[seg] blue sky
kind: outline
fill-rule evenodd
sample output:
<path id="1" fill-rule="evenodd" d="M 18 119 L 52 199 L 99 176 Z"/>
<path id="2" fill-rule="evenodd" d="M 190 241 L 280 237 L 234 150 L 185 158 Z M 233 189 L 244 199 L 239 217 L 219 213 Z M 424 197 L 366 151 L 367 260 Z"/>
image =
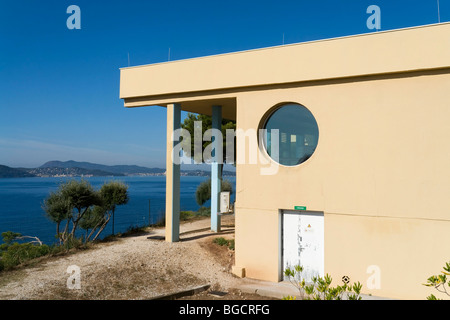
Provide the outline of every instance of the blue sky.
<path id="1" fill-rule="evenodd" d="M 165 109 L 158 107 L 125 109 L 119 97 L 119 68 L 128 66 L 128 54 L 131 66 L 167 61 L 169 48 L 173 60 L 281 45 L 284 37 L 285 44 L 373 32 L 367 28 L 366 21 L 369 16 L 366 12 L 368 5 L 378 5 L 381 10 L 381 31 L 437 23 L 438 19 L 437 0 L 384 0 L 248 1 L 177 1 L 128 0 L 124 1 L 49 0 L 45 1 L 0 0 L 0 164 L 16 167 L 36 167 L 50 160 L 73 160 L 112 164 L 134 164 L 152 167 L 165 167 Z M 67 7 L 73 4 L 81 8 L 81 30 L 70 30 L 66 27 Z M 439 0 L 440 22 L 450 21 L 450 0 Z"/>

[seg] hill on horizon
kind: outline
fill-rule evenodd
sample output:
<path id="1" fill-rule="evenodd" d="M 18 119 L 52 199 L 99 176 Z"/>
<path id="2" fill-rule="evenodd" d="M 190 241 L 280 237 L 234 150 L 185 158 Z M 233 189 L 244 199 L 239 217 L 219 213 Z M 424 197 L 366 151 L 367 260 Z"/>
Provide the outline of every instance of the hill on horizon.
<path id="1" fill-rule="evenodd" d="M 61 161 L 53 160 L 45 163 L 38 168 L 78 168 L 90 170 L 98 170 L 112 173 L 117 174 L 129 175 L 136 174 L 147 174 L 164 173 L 166 169 L 158 168 L 151 168 L 134 165 L 106 165 L 87 162 L 80 162 L 72 160 L 66 161 Z"/>
<path id="2" fill-rule="evenodd" d="M 71 176 L 122 176 L 145 175 L 165 175 L 165 168 L 151 168 L 134 165 L 106 165 L 87 162 L 81 162 L 72 160 L 66 161 L 52 160 L 54 161 L 49 161 L 38 167 L 34 168 L 14 168 L 0 164 L 0 178 L 38 177 Z M 211 171 L 206 168 L 208 170 L 197 169 L 181 170 L 181 176 L 209 176 Z M 223 176 L 235 176 L 235 170 L 223 170 Z"/>
<path id="3" fill-rule="evenodd" d="M 28 172 L 22 169 L 14 168 L 9 167 L 4 165 L 0 165 L 0 178 L 14 178 L 31 177 L 35 177 L 35 175 Z"/>

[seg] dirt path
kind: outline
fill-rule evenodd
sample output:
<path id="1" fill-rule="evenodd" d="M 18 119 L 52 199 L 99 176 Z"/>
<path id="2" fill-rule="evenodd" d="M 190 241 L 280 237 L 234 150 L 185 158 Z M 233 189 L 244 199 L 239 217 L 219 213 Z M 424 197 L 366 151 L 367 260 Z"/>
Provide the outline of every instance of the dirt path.
<path id="1" fill-rule="evenodd" d="M 114 241 L 96 244 L 93 248 L 62 257 L 49 259 L 35 266 L 0 274 L 0 299 L 146 299 L 197 286 L 209 284 L 216 290 L 228 290 L 245 280 L 233 276 L 230 272 L 234 259 L 234 252 L 225 247 L 221 247 L 212 243 L 213 238 L 221 236 L 230 239 L 234 237 L 234 217 L 230 216 L 222 218 L 223 230 L 220 234 L 209 232 L 209 218 L 182 224 L 180 228 L 180 242 L 168 243 L 163 240 L 164 229 L 153 229 L 145 234 L 118 238 Z M 67 272 L 70 266 L 78 266 L 80 278 L 72 283 L 81 285 L 79 289 L 69 289 L 67 282 L 71 274 Z"/>

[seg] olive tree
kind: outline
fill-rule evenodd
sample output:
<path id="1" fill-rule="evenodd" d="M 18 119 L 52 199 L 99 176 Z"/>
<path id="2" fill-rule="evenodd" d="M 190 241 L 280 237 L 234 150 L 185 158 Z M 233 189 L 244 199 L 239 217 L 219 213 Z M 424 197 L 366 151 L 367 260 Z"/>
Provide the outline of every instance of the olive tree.
<path id="1" fill-rule="evenodd" d="M 57 236 L 62 243 L 66 243 L 68 240 L 73 239 L 80 222 L 91 207 L 97 205 L 102 205 L 102 200 L 98 192 L 94 190 L 90 183 L 84 180 L 79 181 L 75 180 L 70 180 L 60 185 L 56 191 L 51 193 L 44 201 L 43 208 L 48 218 L 57 224 Z M 60 225 L 65 221 L 65 228 L 61 231 Z"/>
<path id="2" fill-rule="evenodd" d="M 128 203 L 129 199 L 128 192 L 128 186 L 122 182 L 116 181 L 111 181 L 103 185 L 99 191 L 99 194 L 102 201 L 101 205 L 94 206 L 83 219 L 83 229 L 87 229 L 92 228 L 91 232 L 87 235 L 86 240 L 88 240 L 93 236 L 94 236 L 92 240 L 96 240 L 101 233 L 103 231 L 112 217 L 113 223 L 112 234 L 114 234 L 114 219 L 116 207 Z"/>
<path id="3" fill-rule="evenodd" d="M 98 205 L 102 205 L 102 199 L 97 191 L 95 191 L 90 183 L 84 180 L 80 181 L 72 180 L 65 183 L 59 188 L 63 198 L 67 199 L 73 208 L 72 216 L 71 220 L 72 224 L 72 229 L 70 233 L 70 237 L 74 237 L 77 228 L 79 223 L 91 206 Z"/>
<path id="4" fill-rule="evenodd" d="M 72 217 L 72 213 L 73 207 L 69 200 L 63 197 L 60 191 L 52 192 L 48 196 L 44 201 L 43 208 L 46 213 L 47 217 L 52 221 L 56 223 L 56 235 L 62 244 L 65 241 L 69 226 L 69 222 Z M 64 231 L 60 233 L 60 227 L 61 223 L 66 220 L 67 222 Z"/>
<path id="5" fill-rule="evenodd" d="M 104 206 L 96 206 L 89 208 L 81 220 L 79 225 L 81 229 L 85 230 L 85 242 L 87 243 L 91 238 L 96 231 L 99 235 L 103 229 L 100 231 L 101 226 L 107 223 L 105 215 L 106 210 L 105 210 Z"/>
<path id="6" fill-rule="evenodd" d="M 90 183 L 84 180 L 79 181 L 75 180 L 71 180 L 60 185 L 58 189 L 54 192 L 50 193 L 48 197 L 44 200 L 43 207 L 47 217 L 52 221 L 56 223 L 56 231 L 61 243 L 65 244 L 69 239 L 73 239 L 78 228 L 85 230 L 85 241 L 96 240 L 104 229 L 112 217 L 114 222 L 114 215 L 117 206 L 125 204 L 129 202 L 128 190 L 128 186 L 121 182 L 113 181 L 103 184 L 100 190 L 94 190 Z M 61 224 L 65 222 L 65 227 L 61 231 Z M 114 224 L 113 226 L 113 235 L 114 233 Z"/>

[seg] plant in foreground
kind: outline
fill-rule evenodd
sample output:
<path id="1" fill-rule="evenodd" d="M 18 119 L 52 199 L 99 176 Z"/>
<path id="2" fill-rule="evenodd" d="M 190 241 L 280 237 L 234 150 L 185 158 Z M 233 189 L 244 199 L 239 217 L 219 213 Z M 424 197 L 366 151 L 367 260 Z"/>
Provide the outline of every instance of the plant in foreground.
<path id="1" fill-rule="evenodd" d="M 230 250 L 234 250 L 235 248 L 235 243 L 234 239 L 226 239 L 222 237 L 218 237 L 214 239 L 213 238 L 213 243 L 215 243 L 221 246 L 227 246 Z"/>
<path id="2" fill-rule="evenodd" d="M 10 269 L 25 262 L 41 256 L 47 255 L 50 251 L 50 247 L 42 243 L 37 237 L 25 236 L 14 232 L 8 231 L 2 233 L 3 242 L 0 246 L 0 271 L 4 269 Z M 32 239 L 30 242 L 24 243 L 17 242 L 26 239 Z"/>
<path id="3" fill-rule="evenodd" d="M 427 283 L 423 285 L 430 287 L 433 287 L 438 291 L 447 295 L 448 296 L 450 296 L 450 293 L 447 291 L 446 286 L 450 288 L 450 281 L 447 282 L 447 278 L 450 274 L 450 262 L 447 262 L 445 266 L 443 267 L 444 271 L 441 271 L 442 274 L 437 275 L 433 275 L 427 279 Z M 437 297 L 432 294 L 426 298 L 429 300 L 439 300 Z"/>
<path id="4" fill-rule="evenodd" d="M 359 281 L 353 284 L 343 281 L 343 285 L 334 287 L 331 286 L 332 278 L 327 274 L 323 277 L 312 277 L 312 283 L 306 283 L 305 279 L 302 277 L 303 267 L 299 265 L 295 265 L 292 269 L 288 267 L 284 272 L 285 276 L 287 276 L 290 282 L 298 289 L 300 296 L 305 299 L 324 300 L 342 300 L 345 294 L 348 300 L 361 300 L 360 291 L 361 293 L 362 286 Z M 296 297 L 288 296 L 283 298 L 283 300 L 292 300 Z"/>

